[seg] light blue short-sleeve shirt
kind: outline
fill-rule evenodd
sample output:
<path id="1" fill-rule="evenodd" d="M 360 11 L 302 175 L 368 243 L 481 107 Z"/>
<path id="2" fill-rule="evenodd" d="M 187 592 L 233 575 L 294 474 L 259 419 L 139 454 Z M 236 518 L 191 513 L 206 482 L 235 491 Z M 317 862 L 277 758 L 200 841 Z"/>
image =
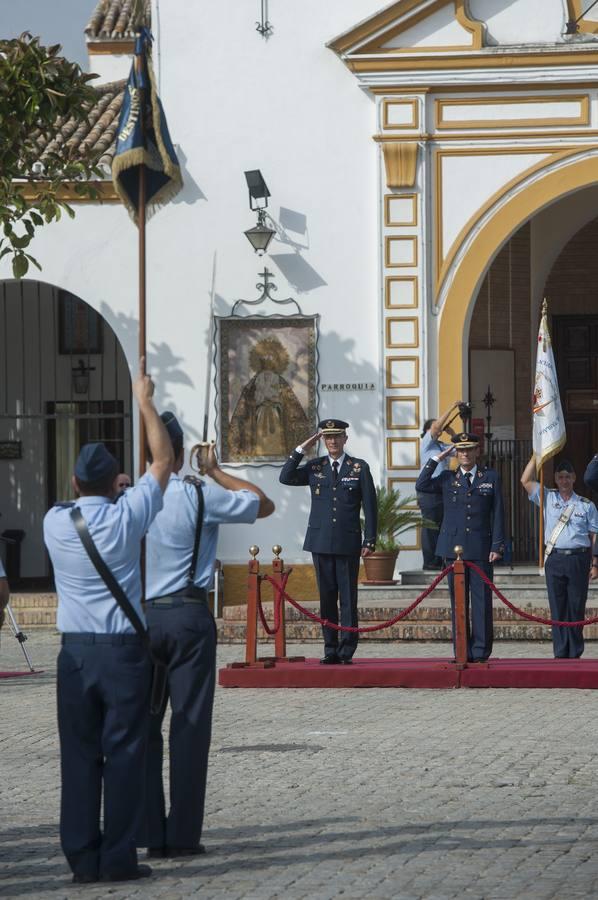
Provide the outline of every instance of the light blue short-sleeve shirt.
<path id="1" fill-rule="evenodd" d="M 427 463 L 432 457 L 436 456 L 452 445 L 433 438 L 430 428 L 424 435 L 421 440 L 420 453 L 421 468 L 423 469 Z M 431 478 L 436 478 L 445 470 L 450 466 L 447 458 L 439 461 Z"/>
<path id="2" fill-rule="evenodd" d="M 569 549 L 586 548 L 591 545 L 590 533 L 598 533 L 598 511 L 594 503 L 586 500 L 573 492 L 570 501 L 564 501 L 557 490 L 551 490 L 544 488 L 544 526 L 545 542 L 548 542 L 557 524 L 560 517 L 570 504 L 574 505 L 573 511 L 567 523 L 561 531 L 554 545 L 557 549 Z M 529 496 L 529 500 L 536 505 L 540 506 L 540 486 L 537 482 L 535 488 Z"/>
<path id="3" fill-rule="evenodd" d="M 49 510 L 44 519 L 44 539 L 53 565 L 58 600 L 57 627 L 60 632 L 125 633 L 135 632 L 133 627 L 101 579 L 83 547 L 70 515 L 71 506 L 56 506 Z M 145 621 L 141 603 L 142 595 L 140 571 L 140 544 L 151 523 L 162 507 L 162 492 L 156 479 L 148 472 L 115 502 L 105 497 L 81 497 L 75 503 L 84 517 L 91 536 L 101 556 L 119 583 L 143 622 Z"/>
<path id="4" fill-rule="evenodd" d="M 148 534 L 146 547 L 147 573 L 146 595 L 148 599 L 165 596 L 182 589 L 187 585 L 192 559 L 197 517 L 197 488 L 172 474 L 165 493 L 163 509 L 152 524 Z M 256 519 L 260 502 L 259 496 L 252 491 L 245 489 L 234 491 L 206 483 L 201 488 L 204 500 L 204 511 L 202 531 L 194 582 L 196 587 L 209 590 L 213 582 L 213 569 L 217 551 L 218 529 L 219 524 L 236 523 L 252 524 Z"/>
<path id="5" fill-rule="evenodd" d="M 6 578 L 6 573 L 1 560 L 0 561 L 0 578 Z"/>

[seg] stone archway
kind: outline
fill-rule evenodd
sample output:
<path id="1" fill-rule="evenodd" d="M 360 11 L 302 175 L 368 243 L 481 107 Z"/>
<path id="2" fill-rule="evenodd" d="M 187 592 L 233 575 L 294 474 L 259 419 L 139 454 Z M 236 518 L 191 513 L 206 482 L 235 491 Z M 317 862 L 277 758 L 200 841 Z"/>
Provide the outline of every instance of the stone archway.
<path id="1" fill-rule="evenodd" d="M 22 548 L 20 572 L 21 579 L 42 579 L 49 574 L 42 536 L 42 520 L 48 506 L 57 500 L 71 499 L 70 479 L 75 459 L 81 444 L 95 440 L 105 441 L 125 470 L 130 472 L 132 463 L 131 378 L 123 350 L 117 336 L 105 319 L 82 299 L 58 287 L 41 282 L 28 281 L 0 281 L 0 494 L 2 498 L 0 530 L 19 530 L 25 532 Z"/>
<path id="2" fill-rule="evenodd" d="M 455 398 L 467 394 L 468 373 L 467 356 L 469 324 L 480 285 L 492 262 L 509 238 L 527 221 L 560 198 L 595 185 L 598 149 L 593 149 L 582 156 L 556 164 L 552 170 L 514 189 L 511 196 L 505 196 L 466 239 L 467 247 L 445 278 L 446 287 L 438 333 L 439 409 L 448 408 Z"/>

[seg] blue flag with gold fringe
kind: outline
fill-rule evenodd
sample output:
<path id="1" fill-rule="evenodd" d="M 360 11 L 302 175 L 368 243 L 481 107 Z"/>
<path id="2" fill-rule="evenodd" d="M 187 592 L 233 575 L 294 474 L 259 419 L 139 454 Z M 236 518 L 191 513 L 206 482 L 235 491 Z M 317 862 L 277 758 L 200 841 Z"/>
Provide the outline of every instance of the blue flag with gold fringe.
<path id="1" fill-rule="evenodd" d="M 147 28 L 143 28 L 136 38 L 135 56 L 126 88 L 118 126 L 115 154 L 112 165 L 112 175 L 114 187 L 136 224 L 139 225 L 140 187 L 140 166 L 145 168 L 145 190 L 146 218 L 171 199 L 181 190 L 183 182 L 177 157 L 169 133 L 162 105 L 157 93 L 150 54 L 151 36 Z"/>

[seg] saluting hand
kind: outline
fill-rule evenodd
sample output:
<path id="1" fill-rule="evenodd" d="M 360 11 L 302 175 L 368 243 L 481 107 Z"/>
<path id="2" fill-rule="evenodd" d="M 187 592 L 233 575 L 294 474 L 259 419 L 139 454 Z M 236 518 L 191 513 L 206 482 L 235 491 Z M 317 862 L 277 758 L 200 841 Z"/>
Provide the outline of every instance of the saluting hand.
<path id="1" fill-rule="evenodd" d="M 301 445 L 304 452 L 309 449 L 316 444 L 318 440 L 322 437 L 322 432 L 318 431 L 304 442 Z"/>
<path id="2" fill-rule="evenodd" d="M 438 461 L 441 461 L 455 453 L 455 446 L 450 446 L 444 450 L 440 453 L 438 457 Z"/>

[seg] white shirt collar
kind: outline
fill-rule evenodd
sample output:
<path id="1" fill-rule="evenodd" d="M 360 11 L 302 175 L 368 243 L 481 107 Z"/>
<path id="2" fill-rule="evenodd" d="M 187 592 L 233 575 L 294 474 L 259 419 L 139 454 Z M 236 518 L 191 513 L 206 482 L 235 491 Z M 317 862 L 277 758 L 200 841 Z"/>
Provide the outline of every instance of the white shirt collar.
<path id="1" fill-rule="evenodd" d="M 477 472 L 477 464 L 475 464 L 472 469 L 467 472 L 461 467 L 460 466 L 460 470 L 463 475 L 467 475 L 471 473 L 473 477 L 472 480 L 472 484 Z"/>
<path id="2" fill-rule="evenodd" d="M 344 453 L 336 460 L 334 460 L 329 454 L 329 460 L 331 465 L 331 467 L 333 462 L 338 462 L 339 466 L 339 473 L 345 458 L 346 453 Z"/>

